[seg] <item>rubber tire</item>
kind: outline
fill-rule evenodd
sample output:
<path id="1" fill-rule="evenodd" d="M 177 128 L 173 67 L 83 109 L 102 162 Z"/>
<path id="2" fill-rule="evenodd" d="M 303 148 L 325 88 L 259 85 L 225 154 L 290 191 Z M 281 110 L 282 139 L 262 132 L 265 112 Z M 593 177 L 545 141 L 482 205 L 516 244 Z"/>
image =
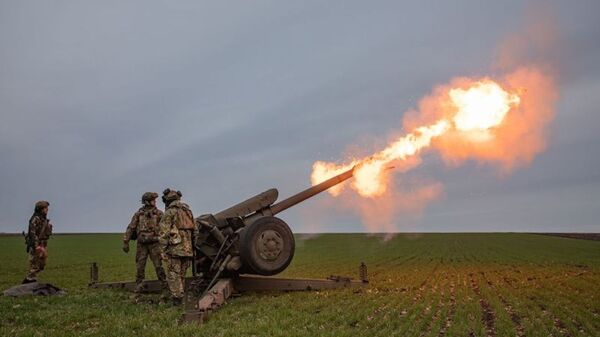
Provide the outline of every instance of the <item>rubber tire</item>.
<path id="1" fill-rule="evenodd" d="M 240 256 L 245 270 L 250 273 L 267 276 L 275 275 L 286 269 L 291 262 L 293 258 L 295 250 L 295 242 L 293 234 L 288 225 L 282 220 L 276 217 L 266 216 L 256 220 L 241 231 L 240 236 Z M 257 239 L 265 230 L 272 230 L 278 233 L 283 240 L 283 250 L 275 261 L 269 261 L 262 258 L 257 251 L 256 243 Z"/>

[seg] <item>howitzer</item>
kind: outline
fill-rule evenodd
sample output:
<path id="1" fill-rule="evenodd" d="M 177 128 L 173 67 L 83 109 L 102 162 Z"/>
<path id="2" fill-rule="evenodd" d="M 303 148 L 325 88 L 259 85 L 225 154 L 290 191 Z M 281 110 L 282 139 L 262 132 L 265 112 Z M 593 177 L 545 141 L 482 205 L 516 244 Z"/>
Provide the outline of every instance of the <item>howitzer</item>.
<path id="1" fill-rule="evenodd" d="M 284 270 L 290 263 L 294 255 L 295 247 L 294 237 L 288 225 L 275 215 L 295 205 L 351 178 L 354 172 L 353 168 L 277 203 L 278 191 L 273 188 L 217 213 L 201 215 L 195 219 L 199 234 L 194 239 L 194 256 L 193 260 L 194 276 L 186 279 L 186 291 L 185 312 L 182 317 L 184 322 L 193 321 L 202 323 L 209 315 L 225 303 L 226 299 L 236 293 L 270 291 L 294 291 L 332 289 L 346 287 L 360 287 L 368 284 L 366 264 L 362 263 L 359 268 L 359 280 L 332 275 L 324 279 L 290 278 L 263 277 L 276 274 Z M 134 282 L 98 282 L 98 266 L 94 262 L 91 266 L 91 281 L 89 286 L 96 288 L 115 288 L 131 290 L 138 289 L 139 285 Z M 163 284 L 157 280 L 142 282 L 142 292 L 159 292 Z"/>
<path id="2" fill-rule="evenodd" d="M 293 257 L 295 249 L 295 242 L 292 232 L 287 224 L 275 215 L 353 177 L 354 168 L 349 170 L 276 203 L 278 196 L 278 190 L 273 188 L 217 213 L 202 215 L 195 219 L 199 229 L 199 234 L 195 241 L 196 255 L 194 263 L 197 272 L 215 281 L 223 273 L 231 275 L 236 275 L 242 273 L 270 276 L 283 271 L 290 263 Z"/>

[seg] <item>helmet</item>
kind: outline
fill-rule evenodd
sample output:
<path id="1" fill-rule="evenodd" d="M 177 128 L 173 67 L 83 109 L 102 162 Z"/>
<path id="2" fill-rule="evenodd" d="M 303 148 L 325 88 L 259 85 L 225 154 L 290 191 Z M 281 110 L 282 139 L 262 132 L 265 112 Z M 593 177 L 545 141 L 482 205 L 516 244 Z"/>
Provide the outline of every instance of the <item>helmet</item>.
<path id="1" fill-rule="evenodd" d="M 146 203 L 156 199 L 158 196 L 158 194 L 154 192 L 147 192 L 145 193 L 144 193 L 141 199 L 142 203 Z"/>
<path id="2" fill-rule="evenodd" d="M 35 212 L 39 212 L 43 209 L 48 207 L 50 202 L 42 200 L 35 203 Z"/>
<path id="3" fill-rule="evenodd" d="M 178 200 L 182 197 L 182 193 L 180 191 L 172 190 L 168 188 L 163 191 L 162 201 L 166 204 L 168 204 L 173 201 Z"/>

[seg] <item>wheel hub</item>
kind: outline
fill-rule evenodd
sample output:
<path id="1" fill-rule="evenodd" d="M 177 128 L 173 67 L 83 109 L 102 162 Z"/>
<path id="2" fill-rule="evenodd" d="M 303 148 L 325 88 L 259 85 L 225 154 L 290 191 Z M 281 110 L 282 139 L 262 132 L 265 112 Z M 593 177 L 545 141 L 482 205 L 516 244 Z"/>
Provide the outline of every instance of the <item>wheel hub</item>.
<path id="1" fill-rule="evenodd" d="M 264 259 L 271 261 L 277 259 L 281 253 L 283 249 L 284 244 L 283 242 L 284 240 L 278 232 L 269 229 L 262 232 L 257 241 L 257 246 L 259 255 Z"/>

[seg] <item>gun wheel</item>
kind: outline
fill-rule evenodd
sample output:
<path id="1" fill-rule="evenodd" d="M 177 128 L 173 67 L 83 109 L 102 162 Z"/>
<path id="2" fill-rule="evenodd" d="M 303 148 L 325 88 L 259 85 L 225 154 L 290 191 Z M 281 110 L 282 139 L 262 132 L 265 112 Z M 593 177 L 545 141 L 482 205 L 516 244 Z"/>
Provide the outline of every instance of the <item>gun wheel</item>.
<path id="1" fill-rule="evenodd" d="M 243 230 L 240 234 L 240 255 L 244 265 L 249 272 L 261 275 L 274 275 L 284 270 L 289 264 L 293 257 L 295 249 L 295 243 L 293 235 L 288 225 L 282 220 L 278 218 L 267 216 L 258 219 Z"/>

